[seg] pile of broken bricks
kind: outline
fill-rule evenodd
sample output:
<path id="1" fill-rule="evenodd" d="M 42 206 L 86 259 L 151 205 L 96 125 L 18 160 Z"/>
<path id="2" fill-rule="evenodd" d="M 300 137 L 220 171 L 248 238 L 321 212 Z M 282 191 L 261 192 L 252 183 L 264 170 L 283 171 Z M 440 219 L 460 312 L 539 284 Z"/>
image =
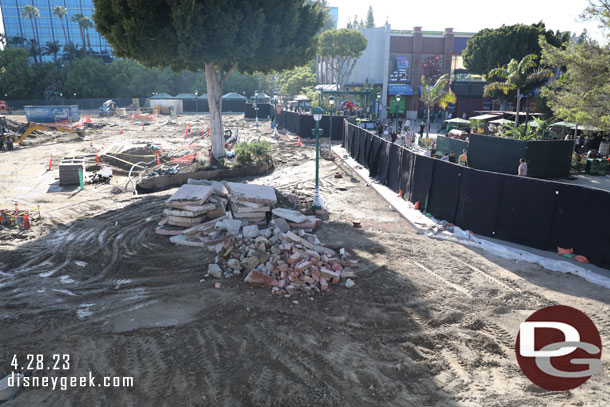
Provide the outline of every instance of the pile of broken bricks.
<path id="1" fill-rule="evenodd" d="M 303 227 L 310 219 L 298 211 L 280 208 L 272 210 L 274 216 L 267 229 L 259 229 L 257 225 L 245 226 L 242 230 L 230 229 L 231 224 L 227 220 L 219 221 L 216 227 L 227 231 L 227 235 L 222 241 L 208 247 L 210 251 L 216 253 L 215 263 L 209 265 L 206 277 L 211 276 L 216 278 L 229 277 L 235 275 L 245 275 L 244 281 L 256 285 L 271 286 L 273 294 L 292 295 L 300 291 L 310 294 L 323 291 L 328 291 L 331 284 L 339 284 L 343 278 L 346 288 L 355 286 L 353 268 L 358 267 L 358 261 L 348 259 L 348 255 L 343 248 L 338 254 L 331 249 L 323 246 L 315 235 L 304 230 L 315 228 L 317 222 L 315 216 L 311 228 Z M 291 230 L 291 225 L 297 225 L 295 229 L 296 233 Z M 307 218 L 304 222 L 301 217 Z"/>

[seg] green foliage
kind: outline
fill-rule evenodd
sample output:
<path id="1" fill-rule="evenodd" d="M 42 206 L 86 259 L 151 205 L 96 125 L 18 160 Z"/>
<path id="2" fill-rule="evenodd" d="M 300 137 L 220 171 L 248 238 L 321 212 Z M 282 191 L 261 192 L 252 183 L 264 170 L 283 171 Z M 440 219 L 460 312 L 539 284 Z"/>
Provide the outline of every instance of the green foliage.
<path id="1" fill-rule="evenodd" d="M 608 29 L 610 26 L 610 0 L 589 0 L 589 6 L 585 9 L 581 15 L 581 18 L 588 20 L 594 20 L 598 21 L 600 28 L 604 29 Z"/>
<path id="2" fill-rule="evenodd" d="M 556 117 L 562 120 L 599 127 L 605 130 L 610 129 L 610 79 L 609 69 L 610 65 L 610 46 L 606 45 L 602 46 L 588 38 L 585 42 L 558 49 L 549 45 L 546 41 L 541 41 L 544 62 L 550 65 L 563 67 L 564 72 L 559 79 L 548 84 L 542 91 L 542 95 L 547 98 L 549 105 Z"/>
<path id="3" fill-rule="evenodd" d="M 343 88 L 345 83 L 351 74 L 357 60 L 364 52 L 368 44 L 364 35 L 357 30 L 345 28 L 335 30 L 328 30 L 321 34 L 318 40 L 318 55 L 327 58 L 329 67 L 334 73 L 340 88 Z"/>
<path id="4" fill-rule="evenodd" d="M 33 87 L 33 76 L 34 72 L 29 63 L 29 53 L 26 49 L 20 48 L 8 48 L 0 52 L 0 88 L 2 92 L 8 94 L 9 99 L 19 97 L 28 98 L 34 96 Z"/>
<path id="5" fill-rule="evenodd" d="M 541 35 L 550 45 L 558 47 L 569 38 L 569 34 L 554 33 L 545 29 L 544 23 L 540 23 L 529 25 L 518 24 L 509 26 L 504 25 L 496 29 L 484 29 L 475 34 L 468 42 L 467 46 L 463 53 L 464 66 L 472 73 L 485 75 L 495 68 L 507 65 L 512 59 L 519 60 L 530 54 L 540 56 L 541 50 L 538 40 Z"/>
<path id="6" fill-rule="evenodd" d="M 291 70 L 280 73 L 278 80 L 280 88 L 280 92 L 283 94 L 287 94 L 295 96 L 302 93 L 303 88 L 312 88 L 316 83 L 316 76 L 314 72 L 312 72 L 309 66 L 304 66 L 300 67 L 297 67 Z"/>
<path id="7" fill-rule="evenodd" d="M 373 11 L 372 6 L 369 6 L 369 10 L 368 8 L 366 19 L 365 22 L 365 27 L 363 28 L 375 28 L 375 25 Z"/>
<path id="8" fill-rule="evenodd" d="M 263 140 L 259 140 L 248 143 L 239 143 L 235 148 L 236 158 L 238 165 L 245 166 L 255 164 L 263 164 L 268 163 L 271 159 L 271 143 Z"/>
<path id="9" fill-rule="evenodd" d="M 139 0 L 94 0 L 95 10 L 94 18 L 98 30 L 109 42 L 119 57 L 129 57 L 149 66 L 166 66 L 178 70 L 200 71 L 207 62 L 226 68 L 237 63 L 240 70 L 245 73 L 289 69 L 296 65 L 305 63 L 314 56 L 315 50 L 311 41 L 324 22 L 325 11 L 316 3 L 304 0 L 281 1 L 265 0 L 161 0 L 154 2 Z"/>

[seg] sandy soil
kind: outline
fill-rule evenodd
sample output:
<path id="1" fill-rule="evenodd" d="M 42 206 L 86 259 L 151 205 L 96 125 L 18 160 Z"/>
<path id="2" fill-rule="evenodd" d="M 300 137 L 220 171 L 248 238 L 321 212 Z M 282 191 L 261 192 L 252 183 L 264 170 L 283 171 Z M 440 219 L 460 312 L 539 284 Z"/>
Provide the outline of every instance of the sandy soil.
<path id="1" fill-rule="evenodd" d="M 310 298 L 300 295 L 289 298 L 272 296 L 269 289 L 249 287 L 238 278 L 223 279 L 221 289 L 215 289 L 212 279 L 199 283 L 211 258 L 206 250 L 170 245 L 168 238 L 154 235 L 154 226 L 161 217 L 163 202 L 174 190 L 139 196 L 111 193 L 112 186 L 125 186 L 125 177 L 114 177 L 113 184 L 66 191 L 55 186 L 60 157 L 85 153 L 91 142 L 99 148 L 127 140 L 184 144 L 184 117 L 174 126 L 163 125 L 163 119 L 143 130 L 118 119 L 106 119 L 117 126 L 86 132 L 83 138 L 69 135 L 46 139 L 40 144 L 0 153 L 0 207 L 12 207 L 15 200 L 24 208 L 40 207 L 42 215 L 28 232 L 0 229 L 0 375 L 9 372 L 12 355 L 70 353 L 73 363 L 72 370 L 53 375 L 134 376 L 135 387 L 126 389 L 73 388 L 68 390 L 24 389 L 5 406 L 176 406 L 595 406 L 610 405 L 610 385 L 606 372 L 594 377 L 581 387 L 571 392 L 547 392 L 531 384 L 520 371 L 513 350 L 519 324 L 536 309 L 553 304 L 571 305 L 586 312 L 596 323 L 605 345 L 610 338 L 610 292 L 571 275 L 549 272 L 540 266 L 504 260 L 449 242 L 434 241 L 414 233 L 400 216 L 340 162 L 321 161 L 322 193 L 332 213 L 316 234 L 332 248 L 344 247 L 361 261 L 354 288 L 334 287 L 330 292 Z M 313 188 L 314 150 L 309 144 L 299 148 L 294 138 L 283 134 L 279 142 L 274 141 L 275 171 L 252 182 L 274 185 L 280 193 L 297 195 L 301 207 L 309 206 Z M 226 116 L 228 128 L 240 127 L 242 137 L 255 138 L 254 125 L 238 116 Z M 261 136 L 272 140 L 268 124 L 261 124 Z M 363 229 L 352 229 L 352 219 L 361 219 Z M 51 152 L 54 158 L 53 171 L 45 172 Z M 338 171 L 344 175 L 339 180 L 331 176 Z"/>

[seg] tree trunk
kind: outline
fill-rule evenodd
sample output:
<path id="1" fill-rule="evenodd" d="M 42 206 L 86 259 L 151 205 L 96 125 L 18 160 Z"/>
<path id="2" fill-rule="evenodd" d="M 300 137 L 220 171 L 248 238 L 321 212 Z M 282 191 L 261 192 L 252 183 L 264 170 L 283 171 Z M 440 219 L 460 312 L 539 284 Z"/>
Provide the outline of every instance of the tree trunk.
<path id="1" fill-rule="evenodd" d="M 84 33 L 84 29 L 81 27 L 79 27 L 81 37 L 83 45 L 83 50 L 82 48 L 83 54 L 83 56 L 87 54 L 86 53 L 87 47 Z"/>
<path id="2" fill-rule="evenodd" d="M 223 130 L 221 108 L 222 110 L 222 90 L 220 81 L 218 77 L 216 69 L 212 63 L 205 64 L 205 69 L 210 117 L 210 132 L 212 144 L 212 154 L 217 159 L 225 156 L 224 139 L 224 134 Z"/>
<path id="3" fill-rule="evenodd" d="M 34 49 L 33 56 L 35 65 L 38 61 L 37 62 L 36 44 L 36 34 L 34 26 L 34 23 L 32 18 L 30 18 L 31 22 L 32 29 L 33 33 L 33 37 L 34 43 L 33 42 Z"/>
<path id="4" fill-rule="evenodd" d="M 519 118 L 520 104 L 521 96 L 520 89 L 517 89 L 517 94 L 516 111 L 515 124 L 515 128 L 517 128 L 519 124 Z"/>
<path id="5" fill-rule="evenodd" d="M 63 21 L 63 20 L 60 16 L 60 21 L 64 35 L 65 39 L 65 44 L 68 44 L 68 39 L 67 35 Z"/>
<path id="6" fill-rule="evenodd" d="M 86 31 L 87 43 L 89 48 L 89 52 L 92 56 L 93 53 L 90 41 L 90 37 L 88 32 L 88 28 Z"/>

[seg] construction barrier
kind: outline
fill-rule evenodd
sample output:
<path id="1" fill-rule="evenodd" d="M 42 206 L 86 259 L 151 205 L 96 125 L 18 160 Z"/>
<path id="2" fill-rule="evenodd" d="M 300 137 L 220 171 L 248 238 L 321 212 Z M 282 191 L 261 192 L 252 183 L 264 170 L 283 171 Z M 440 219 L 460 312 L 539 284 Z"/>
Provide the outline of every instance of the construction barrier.
<path id="1" fill-rule="evenodd" d="M 376 135 L 345 121 L 342 136 L 342 145 L 357 162 L 369 169 L 369 175 L 413 203 L 419 202 L 419 209 L 474 233 L 544 250 L 556 251 L 558 247 L 573 248 L 575 253 L 587 257 L 591 263 L 610 269 L 610 202 L 610 192 L 551 181 L 474 169 L 416 154 L 403 147 L 380 138 Z"/>
<path id="2" fill-rule="evenodd" d="M 296 112 L 282 111 L 277 117 L 278 129 L 283 129 L 302 138 L 310 139 L 314 137 L 311 131 L 316 125 L 312 115 L 308 114 L 300 114 Z M 332 116 L 332 140 L 338 141 L 342 140 L 344 125 L 344 116 Z M 331 120 L 330 115 L 323 115 L 323 116 L 319 123 L 319 128 L 323 129 L 323 136 L 327 137 L 331 136 Z M 259 110 L 259 119 L 261 116 Z"/>

